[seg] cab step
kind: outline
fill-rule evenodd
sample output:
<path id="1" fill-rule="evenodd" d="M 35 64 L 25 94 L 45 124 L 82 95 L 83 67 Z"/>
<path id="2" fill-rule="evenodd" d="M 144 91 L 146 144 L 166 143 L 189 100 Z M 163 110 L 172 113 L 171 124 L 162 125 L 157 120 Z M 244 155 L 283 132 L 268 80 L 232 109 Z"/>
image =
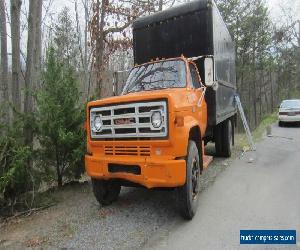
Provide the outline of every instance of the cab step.
<path id="1" fill-rule="evenodd" d="M 203 170 L 207 169 L 210 163 L 213 161 L 213 157 L 205 154 L 205 146 L 203 140 L 202 143 L 202 150 L 203 166 Z"/>

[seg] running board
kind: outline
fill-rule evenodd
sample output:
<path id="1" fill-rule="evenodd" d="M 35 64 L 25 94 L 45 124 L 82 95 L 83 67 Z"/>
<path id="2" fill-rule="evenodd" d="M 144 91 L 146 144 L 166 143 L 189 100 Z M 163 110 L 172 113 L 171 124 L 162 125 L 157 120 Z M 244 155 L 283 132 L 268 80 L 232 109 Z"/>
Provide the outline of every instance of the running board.
<path id="1" fill-rule="evenodd" d="M 211 156 L 204 155 L 203 160 L 203 168 L 204 170 L 208 168 L 209 164 L 213 161 L 213 157 Z"/>
<path id="2" fill-rule="evenodd" d="M 205 155 L 205 148 L 203 140 L 202 142 L 202 152 L 203 166 L 203 170 L 207 169 L 209 165 L 213 160 L 213 157 L 208 155 Z"/>

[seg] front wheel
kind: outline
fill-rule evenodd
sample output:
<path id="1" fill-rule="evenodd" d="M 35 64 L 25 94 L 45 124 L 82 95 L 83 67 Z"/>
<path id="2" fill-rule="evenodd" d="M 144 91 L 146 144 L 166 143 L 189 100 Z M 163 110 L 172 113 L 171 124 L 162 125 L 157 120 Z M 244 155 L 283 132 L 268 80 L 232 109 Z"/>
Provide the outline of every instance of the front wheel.
<path id="1" fill-rule="evenodd" d="M 100 204 L 104 206 L 109 205 L 114 201 L 116 201 L 120 193 L 121 187 L 116 181 L 110 181 L 112 180 L 105 181 L 107 180 L 103 180 L 93 179 L 92 177 L 92 185 L 94 194 L 97 200 Z"/>
<path id="2" fill-rule="evenodd" d="M 200 180 L 201 168 L 200 164 L 202 164 L 202 155 L 201 144 L 200 146 L 199 151 L 194 141 L 190 140 L 188 146 L 188 154 L 186 160 L 186 181 L 185 185 L 177 189 L 177 201 L 181 215 L 186 219 L 191 220 L 194 216 L 196 212 L 198 205 L 199 200 L 200 184 Z"/>

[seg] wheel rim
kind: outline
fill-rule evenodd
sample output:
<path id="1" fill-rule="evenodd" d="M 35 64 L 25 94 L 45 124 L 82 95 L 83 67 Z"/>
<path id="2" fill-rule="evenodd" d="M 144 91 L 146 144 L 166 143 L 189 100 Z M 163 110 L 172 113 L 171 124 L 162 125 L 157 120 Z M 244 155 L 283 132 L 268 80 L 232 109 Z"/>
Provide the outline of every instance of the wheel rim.
<path id="1" fill-rule="evenodd" d="M 192 164 L 192 195 L 192 199 L 194 200 L 196 199 L 199 192 L 199 186 L 200 170 L 199 165 L 195 157 Z"/>

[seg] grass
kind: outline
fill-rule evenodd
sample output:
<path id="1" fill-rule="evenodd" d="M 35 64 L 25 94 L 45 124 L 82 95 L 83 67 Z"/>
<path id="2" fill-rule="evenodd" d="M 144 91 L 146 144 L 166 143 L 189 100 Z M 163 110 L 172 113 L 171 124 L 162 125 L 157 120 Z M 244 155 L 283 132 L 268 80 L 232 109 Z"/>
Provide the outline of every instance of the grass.
<path id="1" fill-rule="evenodd" d="M 274 113 L 267 115 L 263 118 L 258 127 L 253 131 L 252 130 L 252 134 L 254 141 L 254 142 L 258 142 L 262 139 L 267 127 L 276 122 L 278 118 L 277 116 L 277 112 L 274 112 Z M 236 146 L 242 150 L 242 149 L 250 147 L 246 136 L 245 133 L 240 133 L 236 135 L 235 142 Z"/>
<path id="2" fill-rule="evenodd" d="M 265 116 L 259 125 L 253 132 L 254 141 L 256 142 L 261 140 L 267 127 L 274 123 L 278 120 L 277 113 L 278 112 L 275 112 L 269 115 Z"/>

